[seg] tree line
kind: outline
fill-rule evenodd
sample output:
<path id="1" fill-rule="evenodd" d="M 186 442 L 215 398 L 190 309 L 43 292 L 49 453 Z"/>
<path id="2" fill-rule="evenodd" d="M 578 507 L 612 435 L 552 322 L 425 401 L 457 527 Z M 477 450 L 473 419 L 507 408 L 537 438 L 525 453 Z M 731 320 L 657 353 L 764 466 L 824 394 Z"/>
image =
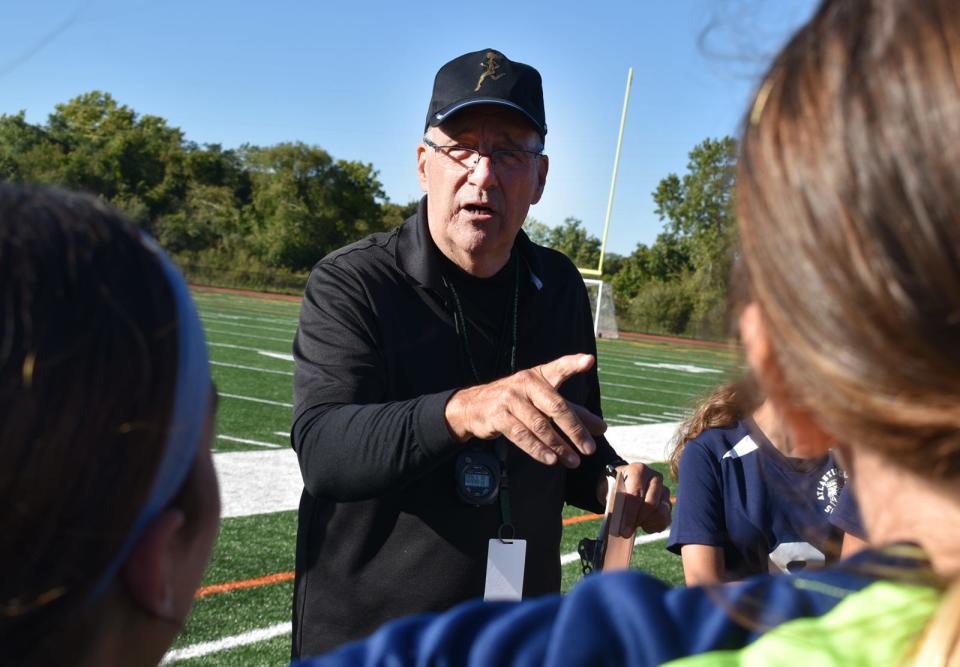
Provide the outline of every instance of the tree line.
<path id="1" fill-rule="evenodd" d="M 387 200 L 373 164 L 334 158 L 322 148 L 294 141 L 263 147 L 248 144 L 229 150 L 217 144 L 200 145 L 186 140 L 182 132 L 157 115 L 141 114 L 118 102 L 108 93 L 93 91 L 56 106 L 44 124 L 27 123 L 24 112 L 0 116 L 0 179 L 51 183 L 98 194 L 139 223 L 179 259 L 222 267 L 239 266 L 266 271 L 304 272 L 324 254 L 368 234 L 395 226 L 415 210 L 415 203 L 399 205 Z"/>
<path id="2" fill-rule="evenodd" d="M 730 276 L 736 243 L 733 202 L 736 143 L 731 137 L 704 140 L 690 151 L 686 173 L 681 176 L 670 174 L 661 180 L 653 196 L 657 214 L 665 227 L 650 246 L 640 243 L 629 256 L 606 254 L 602 277 L 613 285 L 618 324 L 621 329 L 723 339 L 728 333 L 726 317 Z M 581 220 L 569 216 L 560 226 L 550 227 L 532 218 L 526 220 L 525 229 L 534 241 L 564 252 L 581 268 L 595 268 L 599 264 L 601 241 L 586 231 Z M 616 221 L 622 226 L 630 221 Z"/>
<path id="3" fill-rule="evenodd" d="M 373 232 L 391 229 L 415 212 L 417 202 L 393 203 L 386 197 L 376 169 L 369 163 L 337 159 L 318 146 L 292 141 L 264 147 L 245 144 L 235 149 L 192 142 L 160 116 L 138 113 L 105 92 L 93 91 L 57 105 L 44 124 L 27 123 L 24 112 L 0 115 L 0 179 L 49 183 L 98 194 L 143 226 L 177 259 L 190 278 L 251 287 L 276 286 L 294 291 L 302 288 L 305 272 L 324 254 Z M 691 151 L 687 174 L 664 177 L 653 196 L 665 229 L 649 247 L 640 243 L 630 256 L 607 255 L 603 277 L 614 285 L 619 328 L 710 337 L 723 337 L 728 276 L 733 252 L 732 171 L 735 148 L 733 139 L 705 140 Z M 524 227 L 535 241 L 567 253 L 579 267 L 597 267 L 601 242 L 586 231 L 581 220 L 570 218 L 553 228 L 530 218 Z"/>

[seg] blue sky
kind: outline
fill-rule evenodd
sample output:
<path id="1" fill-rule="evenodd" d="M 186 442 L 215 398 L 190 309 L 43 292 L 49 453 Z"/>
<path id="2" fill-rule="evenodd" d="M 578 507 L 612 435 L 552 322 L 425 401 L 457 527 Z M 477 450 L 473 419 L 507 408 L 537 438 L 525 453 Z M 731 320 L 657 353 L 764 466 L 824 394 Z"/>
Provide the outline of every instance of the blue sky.
<path id="1" fill-rule="evenodd" d="M 483 2 L 247 2 L 237 1 L 53 0 L 5 4 L 0 45 L 0 114 L 25 110 L 31 122 L 42 122 L 55 105 L 87 90 L 106 90 L 138 112 L 161 115 L 193 141 L 233 146 L 297 140 L 321 146 L 336 157 L 374 163 L 389 199 L 403 203 L 420 196 L 415 176 L 415 146 L 421 134 L 434 74 L 442 63 L 465 52 L 491 47 L 538 68 L 543 76 L 551 168 L 544 197 L 530 215 L 553 226 L 574 215 L 597 237 L 602 230 L 627 70 L 632 65 L 634 76 L 608 249 L 626 255 L 640 242 L 651 243 L 662 228 L 650 196 L 661 177 L 684 171 L 689 150 L 703 138 L 735 134 L 748 98 L 771 55 L 815 7 L 811 0 L 699 0 L 591 2 L 534 2 L 490 0 Z"/>

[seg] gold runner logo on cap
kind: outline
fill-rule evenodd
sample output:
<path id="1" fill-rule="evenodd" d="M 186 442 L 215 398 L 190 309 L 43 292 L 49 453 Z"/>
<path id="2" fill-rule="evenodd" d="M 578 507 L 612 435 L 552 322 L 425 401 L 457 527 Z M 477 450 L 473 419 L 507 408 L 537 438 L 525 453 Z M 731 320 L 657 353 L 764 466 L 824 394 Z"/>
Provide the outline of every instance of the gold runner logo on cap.
<path id="1" fill-rule="evenodd" d="M 479 78 L 474 92 L 479 91 L 481 86 L 486 79 L 496 80 L 504 76 L 506 73 L 495 73 L 500 66 L 499 60 L 504 56 L 490 50 L 486 54 L 486 62 L 480 64 L 485 68 Z"/>

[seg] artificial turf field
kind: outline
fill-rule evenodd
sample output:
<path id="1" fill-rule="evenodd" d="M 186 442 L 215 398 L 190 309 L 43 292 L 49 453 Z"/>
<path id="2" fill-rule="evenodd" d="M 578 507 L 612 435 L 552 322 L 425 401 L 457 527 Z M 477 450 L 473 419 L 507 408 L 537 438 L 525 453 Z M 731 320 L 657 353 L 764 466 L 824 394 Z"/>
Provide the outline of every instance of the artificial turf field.
<path id="1" fill-rule="evenodd" d="M 296 512 L 295 510 L 223 518 L 219 539 L 190 619 L 168 658 L 177 665 L 286 665 L 288 661 Z M 206 331 L 214 379 L 221 394 L 214 455 L 243 451 L 286 450 L 292 405 L 292 340 L 296 327 L 299 304 L 290 300 L 199 290 L 194 292 Z M 735 350 L 684 342 L 598 339 L 598 363 L 604 416 L 612 427 L 679 421 L 703 393 L 737 373 L 738 363 Z M 675 586 L 683 580 L 679 559 L 665 550 L 663 538 L 636 547 L 633 565 Z M 590 519 L 569 523 L 564 530 L 560 554 L 573 554 L 581 537 L 595 536 L 599 521 Z M 581 577 L 579 559 L 563 558 L 563 591 L 568 590 Z M 563 516 L 573 520 L 585 512 L 569 506 Z"/>

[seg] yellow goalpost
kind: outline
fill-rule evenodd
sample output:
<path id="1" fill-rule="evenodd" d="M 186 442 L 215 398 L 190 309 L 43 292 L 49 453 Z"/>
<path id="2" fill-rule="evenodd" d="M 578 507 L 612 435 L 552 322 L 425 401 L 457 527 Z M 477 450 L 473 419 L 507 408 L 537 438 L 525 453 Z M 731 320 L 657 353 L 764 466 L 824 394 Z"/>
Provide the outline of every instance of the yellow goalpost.
<path id="1" fill-rule="evenodd" d="M 614 338 L 618 337 L 618 333 L 612 295 L 608 289 L 605 294 L 602 272 L 614 197 L 626 117 L 632 81 L 632 66 L 628 70 L 626 86 L 619 128 L 611 181 L 601 243 L 599 262 L 597 268 L 578 268 L 588 289 L 592 286 L 596 286 L 596 296 L 592 299 L 594 310 L 594 325 L 595 335 Z"/>
<path id="2" fill-rule="evenodd" d="M 632 66 L 628 70 L 626 87 L 618 134 L 615 156 L 602 237 L 599 262 L 597 269 L 579 268 L 580 273 L 585 276 L 593 276 L 598 277 L 602 276 L 602 271 L 609 226 L 611 216 L 620 157 L 624 129 L 632 81 Z"/>

